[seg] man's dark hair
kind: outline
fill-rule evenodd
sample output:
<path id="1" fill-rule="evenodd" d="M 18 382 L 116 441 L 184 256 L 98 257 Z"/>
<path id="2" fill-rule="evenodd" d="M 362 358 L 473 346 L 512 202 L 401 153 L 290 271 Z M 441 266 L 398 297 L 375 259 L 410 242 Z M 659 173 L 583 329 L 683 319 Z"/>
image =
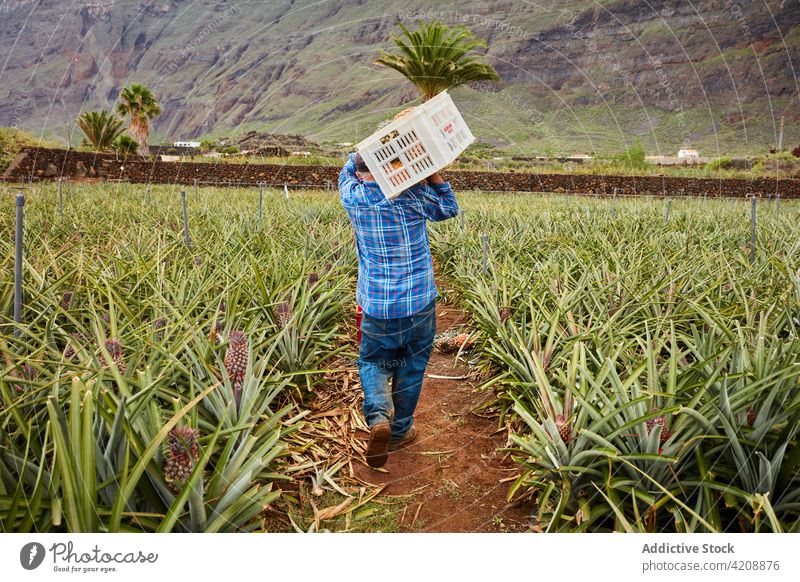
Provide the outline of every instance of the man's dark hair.
<path id="1" fill-rule="evenodd" d="M 371 173 L 368 167 L 360 154 L 361 153 L 356 153 L 354 159 L 356 170 L 360 173 Z"/>

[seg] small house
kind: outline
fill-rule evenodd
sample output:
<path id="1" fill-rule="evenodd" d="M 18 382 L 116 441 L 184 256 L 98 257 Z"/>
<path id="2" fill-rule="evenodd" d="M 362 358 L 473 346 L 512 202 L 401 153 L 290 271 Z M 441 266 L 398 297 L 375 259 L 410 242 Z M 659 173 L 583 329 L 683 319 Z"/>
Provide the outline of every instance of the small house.
<path id="1" fill-rule="evenodd" d="M 695 149 L 683 148 L 678 151 L 677 157 L 682 159 L 693 158 L 699 158 L 699 152 Z"/>

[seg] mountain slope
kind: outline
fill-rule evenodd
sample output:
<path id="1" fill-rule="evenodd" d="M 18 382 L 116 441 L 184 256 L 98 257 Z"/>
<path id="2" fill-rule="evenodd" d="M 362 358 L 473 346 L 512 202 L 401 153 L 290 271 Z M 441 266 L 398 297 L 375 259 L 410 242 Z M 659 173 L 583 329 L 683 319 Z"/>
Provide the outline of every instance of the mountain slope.
<path id="1" fill-rule="evenodd" d="M 439 18 L 451 24 L 465 24 L 488 41 L 487 59 L 499 70 L 503 83 L 460 88 L 452 92 L 476 135 L 489 144 L 507 147 L 511 153 L 570 152 L 576 150 L 617 151 L 638 138 L 650 153 L 673 153 L 681 145 L 699 146 L 706 155 L 761 151 L 775 144 L 778 117 L 785 116 L 785 145 L 800 143 L 800 91 L 796 80 L 800 63 L 800 7 L 797 0 L 665 2 L 653 3 L 628 0 L 606 2 L 509 0 L 449 2 L 332 0 L 328 1 L 291 0 L 227 2 L 223 0 L 59 1 L 7 0 L 1 4 L 0 48 L 7 58 L 0 72 L 0 123 L 64 137 L 66 124 L 84 110 L 112 106 L 125 82 L 142 82 L 155 90 L 165 111 L 155 124 L 156 137 L 170 140 L 201 135 L 227 134 L 254 129 L 303 134 L 316 141 L 356 141 L 370 134 L 376 123 L 416 95 L 414 89 L 395 72 L 371 64 L 379 49 L 390 48 L 389 36 L 399 22 L 412 23 L 421 18 Z"/>

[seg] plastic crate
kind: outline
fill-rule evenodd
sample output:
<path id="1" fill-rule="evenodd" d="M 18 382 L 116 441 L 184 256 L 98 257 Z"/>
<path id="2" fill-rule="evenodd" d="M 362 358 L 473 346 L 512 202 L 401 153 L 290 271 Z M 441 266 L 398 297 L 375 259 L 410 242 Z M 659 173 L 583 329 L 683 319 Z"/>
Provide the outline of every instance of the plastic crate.
<path id="1" fill-rule="evenodd" d="M 392 122 L 361 142 L 356 147 L 384 194 L 389 198 L 394 198 L 406 189 L 428 177 L 453 162 L 475 139 L 447 92 L 443 92 L 416 107 L 403 117 Z"/>

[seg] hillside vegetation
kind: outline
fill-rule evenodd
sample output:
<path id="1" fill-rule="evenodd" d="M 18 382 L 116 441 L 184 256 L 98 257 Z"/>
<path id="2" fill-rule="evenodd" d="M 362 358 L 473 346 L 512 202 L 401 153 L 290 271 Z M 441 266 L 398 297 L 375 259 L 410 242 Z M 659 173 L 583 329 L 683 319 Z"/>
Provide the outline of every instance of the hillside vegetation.
<path id="1" fill-rule="evenodd" d="M 301 133 L 318 142 L 355 142 L 372 132 L 376 124 L 416 97 L 416 91 L 399 74 L 372 63 L 381 50 L 391 47 L 390 35 L 400 22 L 412 25 L 420 20 L 440 19 L 452 25 L 464 24 L 488 42 L 487 61 L 498 70 L 503 82 L 473 84 L 452 91 L 475 133 L 485 143 L 519 154 L 584 151 L 617 153 L 638 139 L 650 154 L 673 154 L 686 142 L 712 157 L 728 154 L 761 153 L 775 144 L 779 116 L 785 116 L 785 146 L 800 144 L 798 88 L 791 69 L 800 59 L 800 29 L 795 2 L 693 4 L 671 0 L 654 5 L 627 0 L 599 4 L 582 0 L 538 3 L 504 0 L 429 3 L 409 0 L 394 3 L 296 0 L 242 4 L 222 1 L 163 0 L 143 3 L 96 2 L 66 9 L 59 2 L 5 2 L 0 46 L 9 57 L 0 86 L 0 125 L 15 125 L 64 138 L 66 125 L 84 110 L 112 108 L 122 87 L 134 81 L 152 87 L 164 109 L 153 128 L 155 140 L 224 135 L 256 129 L 282 133 Z"/>

